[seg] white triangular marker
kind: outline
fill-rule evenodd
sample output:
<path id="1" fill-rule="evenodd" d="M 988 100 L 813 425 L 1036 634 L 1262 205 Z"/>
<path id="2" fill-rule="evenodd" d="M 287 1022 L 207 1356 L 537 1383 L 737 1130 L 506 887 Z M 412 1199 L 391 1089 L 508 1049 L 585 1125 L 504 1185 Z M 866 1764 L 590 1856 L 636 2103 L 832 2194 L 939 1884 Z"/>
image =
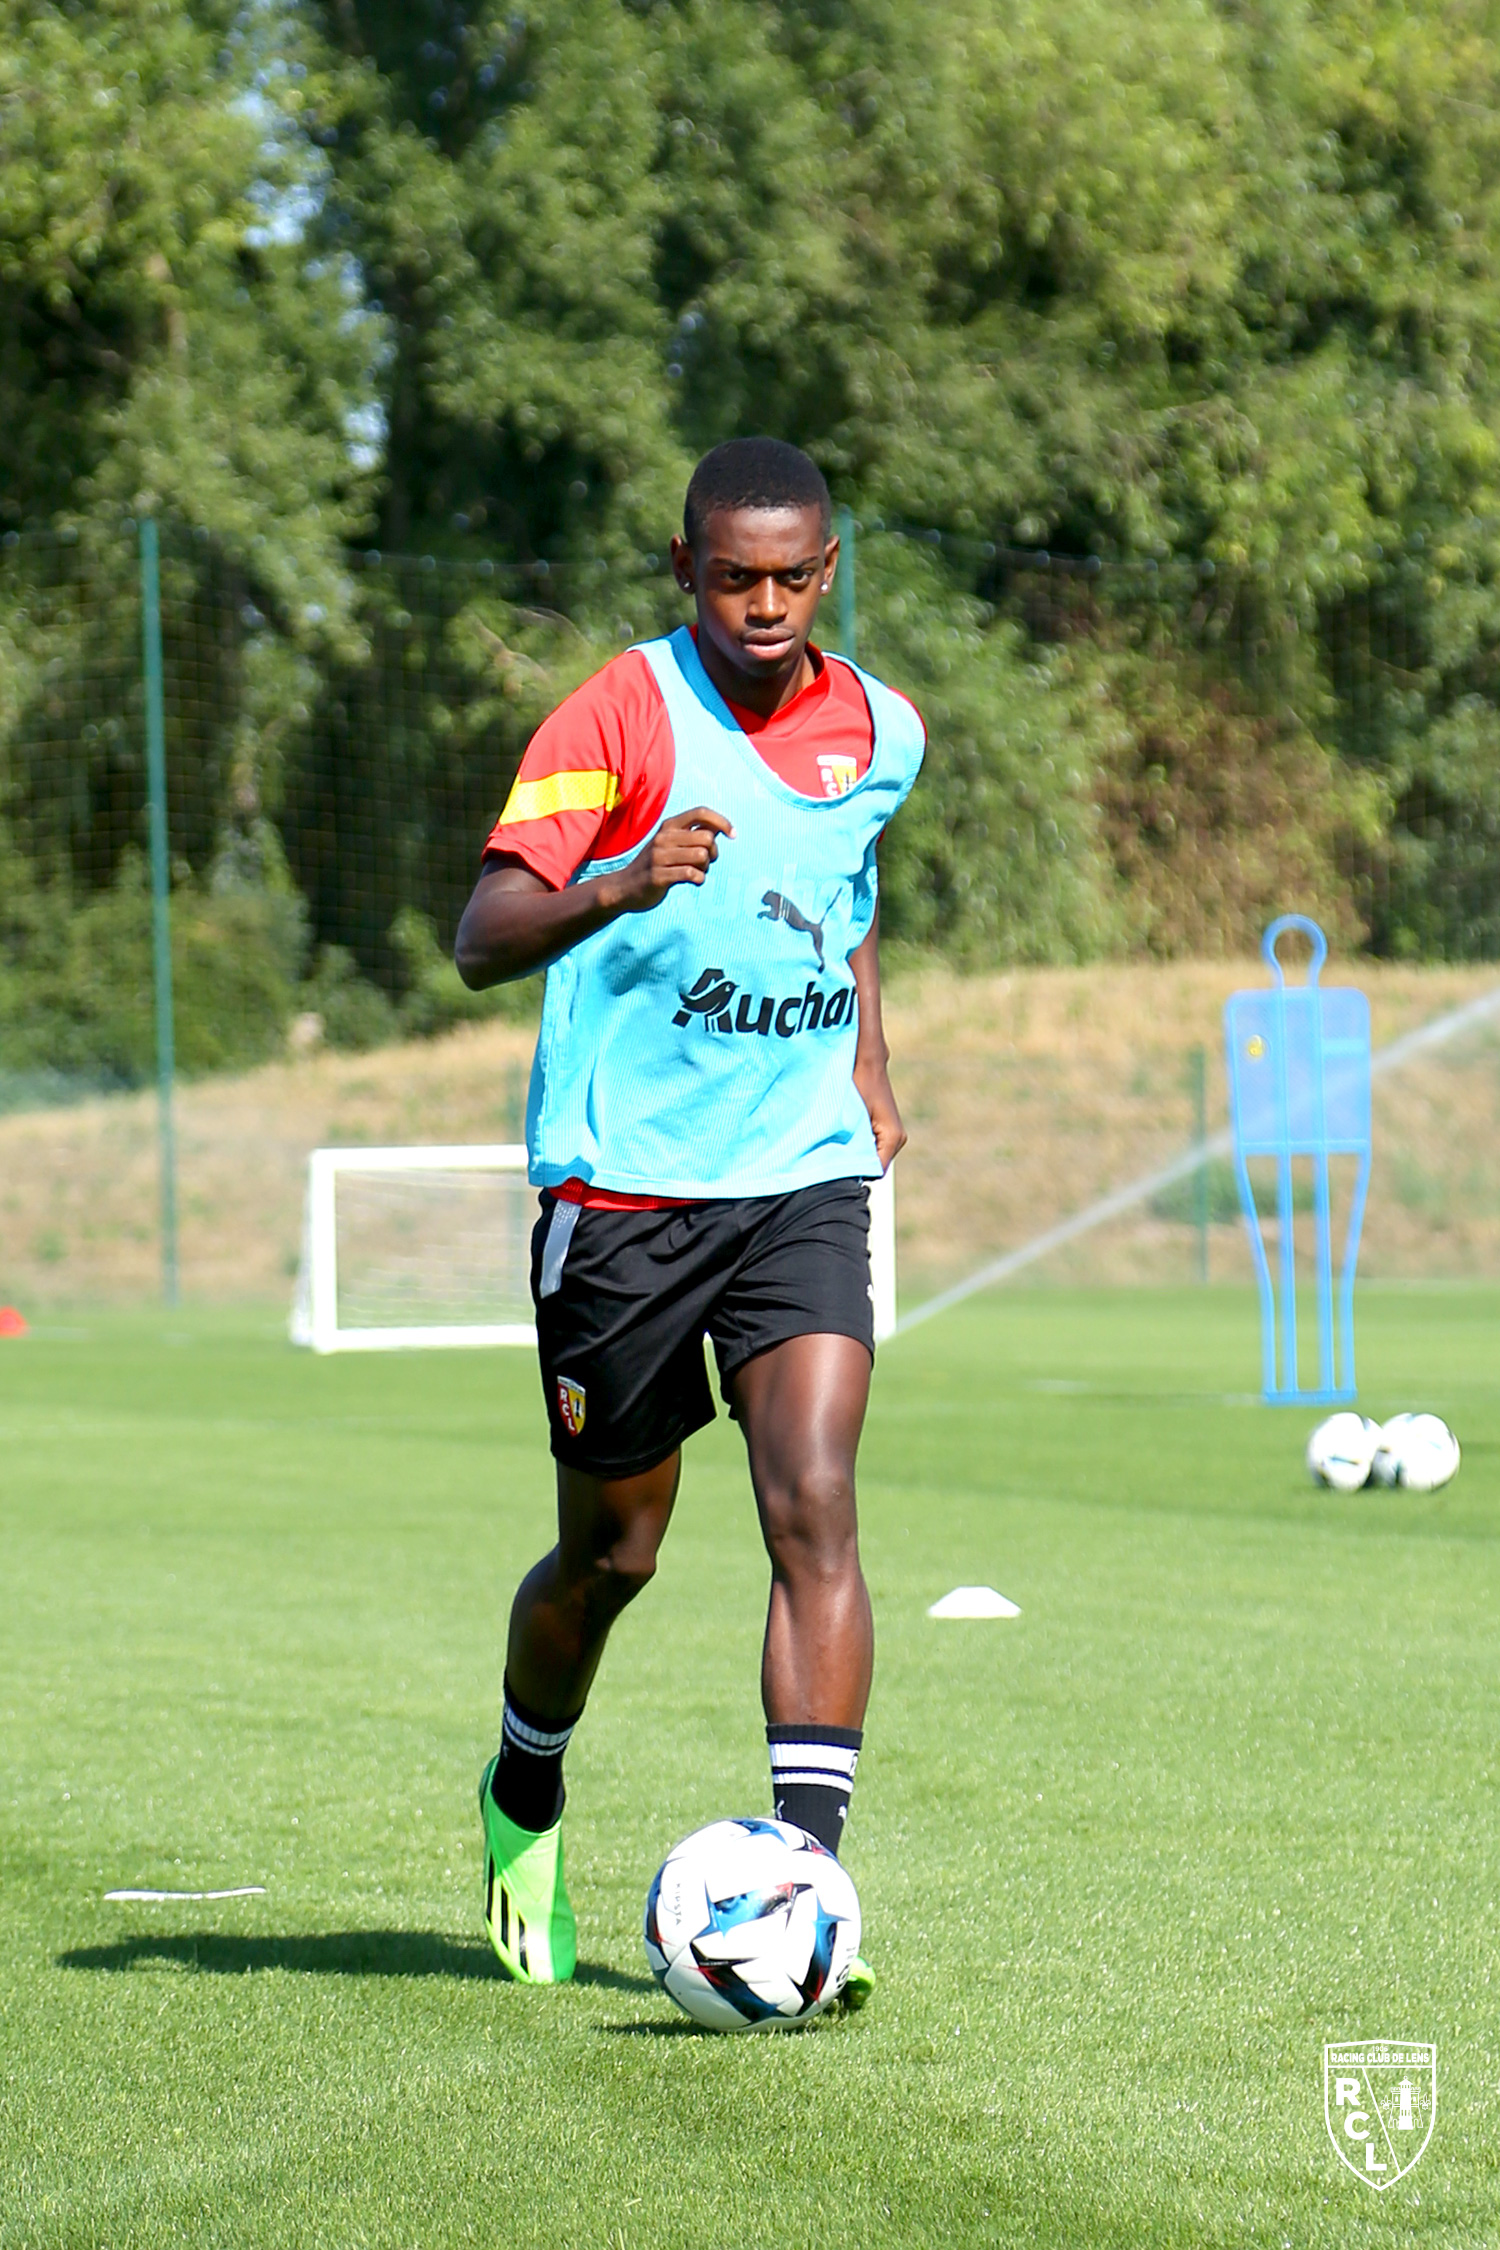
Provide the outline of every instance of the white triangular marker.
<path id="1" fill-rule="evenodd" d="M 993 1588 L 986 1586 L 959 1586 L 930 1606 L 926 1614 L 935 1620 L 1017 1618 L 1021 1613 L 1019 1607 Z"/>

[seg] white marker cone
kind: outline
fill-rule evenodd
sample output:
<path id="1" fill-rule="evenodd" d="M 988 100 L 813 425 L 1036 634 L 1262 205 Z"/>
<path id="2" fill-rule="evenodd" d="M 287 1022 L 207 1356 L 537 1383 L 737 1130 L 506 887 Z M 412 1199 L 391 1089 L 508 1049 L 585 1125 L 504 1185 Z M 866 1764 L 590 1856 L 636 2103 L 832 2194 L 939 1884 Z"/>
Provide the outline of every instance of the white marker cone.
<path id="1" fill-rule="evenodd" d="M 1021 1613 L 1019 1607 L 993 1588 L 986 1586 L 959 1586 L 929 1607 L 926 1615 L 935 1619 L 994 1619 L 1018 1617 Z"/>

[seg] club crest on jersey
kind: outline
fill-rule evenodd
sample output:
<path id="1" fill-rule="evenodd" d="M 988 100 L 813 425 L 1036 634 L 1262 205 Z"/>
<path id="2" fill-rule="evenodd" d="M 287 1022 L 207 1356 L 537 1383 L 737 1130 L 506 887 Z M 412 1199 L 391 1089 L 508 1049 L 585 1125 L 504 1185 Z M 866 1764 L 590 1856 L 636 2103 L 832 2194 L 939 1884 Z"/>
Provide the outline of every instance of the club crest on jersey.
<path id="1" fill-rule="evenodd" d="M 724 1033 L 772 1035 L 787 1039 L 807 1031 L 838 1029 L 855 1016 L 855 991 L 851 983 L 825 995 L 810 981 L 803 992 L 784 997 L 740 991 L 735 979 L 728 978 L 720 967 L 705 969 L 689 990 L 679 990 L 679 1006 L 671 1021 L 680 1028 L 696 1020 L 707 1030 Z"/>
<path id="2" fill-rule="evenodd" d="M 858 777 L 858 764 L 854 757 L 836 753 L 818 753 L 816 760 L 822 781 L 824 796 L 830 798 L 840 797 L 854 787 Z"/>
<path id="3" fill-rule="evenodd" d="M 586 1393 L 584 1387 L 564 1376 L 557 1376 L 556 1387 L 560 1418 L 568 1435 L 576 1437 L 583 1431 L 586 1417 Z"/>
<path id="4" fill-rule="evenodd" d="M 1393 2185 L 1415 2166 L 1429 2143 L 1436 2116 L 1436 2048 L 1432 2043 L 1376 2040 L 1324 2046 L 1325 2123 L 1337 2154 L 1356 2176 L 1380 2192 Z"/>

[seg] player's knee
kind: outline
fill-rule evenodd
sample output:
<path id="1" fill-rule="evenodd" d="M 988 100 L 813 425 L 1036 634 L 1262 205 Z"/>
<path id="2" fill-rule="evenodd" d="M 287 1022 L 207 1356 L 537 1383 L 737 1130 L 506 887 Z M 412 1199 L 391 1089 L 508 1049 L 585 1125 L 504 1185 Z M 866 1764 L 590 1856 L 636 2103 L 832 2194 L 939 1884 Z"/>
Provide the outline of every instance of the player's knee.
<path id="1" fill-rule="evenodd" d="M 635 1540 L 593 1556 L 579 1574 L 577 1593 L 592 1615 L 606 1617 L 616 1615 L 644 1589 L 655 1575 L 657 1564 L 656 1549 Z"/>
<path id="2" fill-rule="evenodd" d="M 606 1558 L 602 1566 L 602 1573 L 621 1606 L 633 1599 L 648 1585 L 657 1572 L 657 1556 L 653 1551 L 647 1554 L 634 1553 Z"/>
<path id="3" fill-rule="evenodd" d="M 774 1567 L 785 1576 L 811 1576 L 832 1581 L 858 1569 L 857 1528 L 853 1474 L 844 1463 L 813 1465 L 782 1488 L 764 1497 L 765 1537 Z"/>

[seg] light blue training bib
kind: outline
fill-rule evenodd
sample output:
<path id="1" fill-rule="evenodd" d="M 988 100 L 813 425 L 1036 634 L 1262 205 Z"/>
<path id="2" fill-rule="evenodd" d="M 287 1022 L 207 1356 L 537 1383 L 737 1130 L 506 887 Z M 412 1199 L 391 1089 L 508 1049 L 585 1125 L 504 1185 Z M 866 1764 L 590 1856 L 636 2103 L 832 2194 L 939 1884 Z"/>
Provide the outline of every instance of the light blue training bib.
<path id="1" fill-rule="evenodd" d="M 661 688 L 675 749 L 674 777 L 662 818 L 704 804 L 733 823 L 703 886 L 676 884 L 652 911 L 621 915 L 549 968 L 526 1119 L 532 1182 L 554 1186 L 571 1177 L 617 1192 L 702 1199 L 776 1194 L 830 1179 L 880 1174 L 868 1113 L 852 1081 L 858 1010 L 849 957 L 870 930 L 877 897 L 876 841 L 914 783 L 925 747 L 921 721 L 911 705 L 856 667 L 873 719 L 873 754 L 867 773 L 839 798 L 811 799 L 786 786 L 763 761 L 708 677 L 687 627 L 640 647 Z M 575 882 L 620 868 L 634 853 L 585 863 Z"/>

